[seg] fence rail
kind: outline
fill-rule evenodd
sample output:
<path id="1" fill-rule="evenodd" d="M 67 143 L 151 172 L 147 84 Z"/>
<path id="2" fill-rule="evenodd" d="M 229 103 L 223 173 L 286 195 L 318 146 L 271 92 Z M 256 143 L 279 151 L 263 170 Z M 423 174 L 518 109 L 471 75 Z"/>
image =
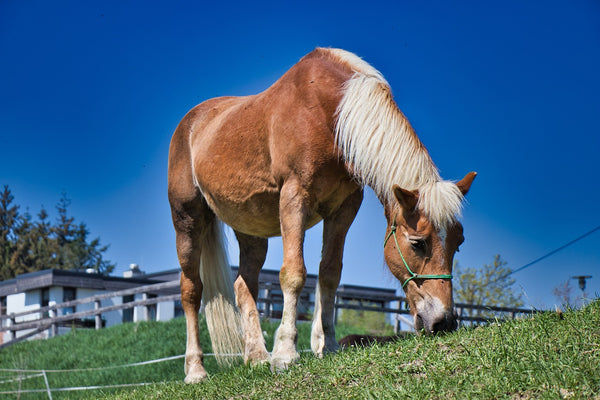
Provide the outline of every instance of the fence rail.
<path id="1" fill-rule="evenodd" d="M 170 281 L 107 293 L 47 306 L 31 310 L 5 315 L 0 315 L 0 332 L 10 332 L 10 338 L 8 342 L 1 344 L 0 349 L 50 329 L 50 336 L 56 335 L 58 326 L 62 324 L 74 323 L 88 317 L 94 316 L 94 327 L 98 329 L 102 328 L 102 314 L 137 307 L 144 307 L 143 314 L 143 319 L 148 320 L 150 315 L 149 306 L 168 301 L 179 301 L 181 297 L 180 293 L 168 294 L 179 290 L 179 280 Z M 411 321 L 402 315 L 409 314 L 406 297 L 383 295 L 379 297 L 372 295 L 361 298 L 353 297 L 340 293 L 335 302 L 336 316 L 340 309 L 345 309 L 388 313 L 396 316 L 396 330 L 398 330 L 401 321 L 411 325 Z M 490 306 L 462 304 L 455 305 L 460 322 L 479 323 L 491 320 L 484 313 L 502 314 L 514 319 L 518 315 L 533 314 L 536 310 Z M 272 291 L 278 289 L 277 285 L 270 284 L 259 289 L 267 289 L 268 296 L 257 298 L 257 304 L 263 312 L 263 316 L 269 318 L 277 318 L 277 314 L 273 312 L 274 306 L 282 304 L 283 300 L 280 296 L 271 296 Z M 124 303 L 101 307 L 101 301 L 120 297 L 143 294 L 143 299 Z M 93 303 L 94 308 L 89 310 L 60 315 L 59 310 L 72 308 Z M 301 300 L 298 306 L 308 310 L 314 309 L 314 301 Z M 19 322 L 15 319 L 36 314 L 37 318 Z M 18 337 L 16 333 L 25 330 L 30 331 Z M 147 297 L 153 294 L 157 297 Z"/>

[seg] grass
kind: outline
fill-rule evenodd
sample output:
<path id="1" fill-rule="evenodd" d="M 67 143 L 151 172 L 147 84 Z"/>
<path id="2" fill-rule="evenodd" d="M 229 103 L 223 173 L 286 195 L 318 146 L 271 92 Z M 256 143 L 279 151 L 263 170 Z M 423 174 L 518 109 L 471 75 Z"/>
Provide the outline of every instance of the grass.
<path id="1" fill-rule="evenodd" d="M 85 368 L 100 368 L 108 366 L 117 366 L 185 354 L 186 329 L 183 317 L 167 322 L 147 322 L 123 324 L 99 331 L 89 330 L 73 330 L 69 334 L 46 340 L 29 341 L 20 343 L 0 351 L 0 369 L 50 370 L 65 370 Z M 145 382 L 182 382 L 184 378 L 183 358 L 169 361 L 132 368 L 120 368 L 85 371 L 71 371 L 64 373 L 48 372 L 47 377 L 50 388 L 116 385 Z M 53 392 L 53 399 L 96 398 L 104 393 L 113 398 L 121 389 L 100 389 L 91 391 Z M 39 376 L 19 382 L 0 383 L 0 391 L 34 390 L 46 388 L 43 376 Z M 299 323 L 299 349 L 310 349 L 310 323 Z M 263 326 L 268 348 L 272 348 L 275 330 L 279 324 L 264 321 Z M 213 357 L 206 356 L 205 365 L 209 374 L 217 376 L 223 372 Z M 205 354 L 212 351 L 205 323 L 201 317 L 201 341 Z M 15 394 L 13 398 L 30 399 L 48 399 L 47 393 Z M 351 333 L 368 333 L 363 330 L 342 326 L 337 328 L 341 337 Z M 20 373 L 0 371 L 0 382 L 16 378 Z"/>
<path id="2" fill-rule="evenodd" d="M 309 353 L 303 353 L 299 362 L 286 371 L 273 374 L 267 365 L 255 367 L 240 365 L 221 370 L 209 356 L 205 360 L 211 377 L 199 385 L 183 385 L 183 359 L 127 370 L 111 370 L 84 374 L 80 376 L 49 375 L 50 387 L 59 387 L 127 382 L 168 382 L 134 388 L 83 392 L 53 393 L 53 398 L 158 399 L 395 399 L 415 398 L 454 399 L 477 399 L 583 398 L 600 399 L 600 300 L 580 310 L 571 310 L 563 314 L 545 313 L 520 320 L 493 323 L 483 327 L 463 329 L 448 335 L 429 337 L 412 337 L 389 344 L 349 350 L 318 359 Z M 80 331 L 48 341 L 23 343 L 4 350 L 0 354 L 0 368 L 71 368 L 77 366 L 102 366 L 146 360 L 184 353 L 185 329 L 182 319 L 168 323 L 127 324 L 98 332 Z M 299 348 L 308 348 L 309 324 L 300 324 Z M 272 341 L 274 324 L 266 324 L 268 342 Z M 47 398 L 44 393 L 21 398 Z M 23 387 L 34 384 L 33 379 L 23 382 Z M 8 390 L 8 384 L 0 385 L 0 391 Z M 349 333 L 341 327 L 339 337 Z M 44 388 L 43 382 L 37 381 L 36 388 Z"/>

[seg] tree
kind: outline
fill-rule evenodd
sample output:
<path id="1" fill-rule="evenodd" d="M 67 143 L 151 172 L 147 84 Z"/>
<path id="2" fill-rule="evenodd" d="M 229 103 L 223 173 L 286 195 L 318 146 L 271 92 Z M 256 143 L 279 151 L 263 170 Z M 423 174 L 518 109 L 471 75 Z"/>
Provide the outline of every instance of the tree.
<path id="1" fill-rule="evenodd" d="M 102 258 L 102 253 L 108 250 L 108 246 L 101 246 L 99 238 L 94 239 L 90 242 L 88 242 L 89 231 L 84 223 L 76 224 L 74 218 L 68 215 L 67 211 L 70 201 L 64 192 L 56 208 L 58 213 L 57 224 L 53 229 L 55 244 L 57 249 L 56 253 L 57 269 L 69 269 L 82 270 L 93 269 L 97 272 L 107 275 L 114 270 L 115 265 Z"/>
<path id="2" fill-rule="evenodd" d="M 501 259 L 500 255 L 495 255 L 492 264 L 486 264 L 481 268 L 461 268 L 456 262 L 454 273 L 455 277 L 454 284 L 454 295 L 456 303 L 463 303 L 475 305 L 495 306 L 504 307 L 521 307 L 524 303 L 522 299 L 522 293 L 517 293 L 513 287 L 516 280 L 510 277 L 512 270 L 506 266 L 507 262 Z M 494 313 L 486 312 L 482 310 L 469 310 L 469 316 L 489 316 Z"/>
<path id="3" fill-rule="evenodd" d="M 38 214 L 38 221 L 33 222 L 29 213 L 23 214 L 18 224 L 14 227 L 16 248 L 13 252 L 11 259 L 11 268 L 14 276 L 24 273 L 37 271 L 45 269 L 57 268 L 56 263 L 55 248 L 54 241 L 52 237 L 52 227 L 48 220 L 48 214 L 43 207 Z"/>
<path id="4" fill-rule="evenodd" d="M 559 300 L 560 304 L 564 307 L 570 307 L 574 305 L 573 294 L 574 287 L 570 285 L 570 280 L 566 280 L 566 281 L 560 284 L 553 288 L 552 292 L 555 297 Z"/>
<path id="5" fill-rule="evenodd" d="M 10 260 L 15 249 L 15 239 L 13 230 L 19 218 L 18 206 L 12 204 L 14 197 L 11 193 L 9 188 L 5 184 L 3 192 L 0 195 L 0 280 L 8 279 L 12 277 L 10 265 Z"/>
<path id="6" fill-rule="evenodd" d="M 31 267 L 35 262 L 36 254 L 34 251 L 34 241 L 32 240 L 31 233 L 32 226 L 31 221 L 31 217 L 28 213 L 24 213 L 13 228 L 14 238 L 15 236 L 13 251 L 10 260 L 10 269 L 13 276 L 36 271 Z"/>
<path id="7" fill-rule="evenodd" d="M 590 298 L 588 292 L 576 290 L 571 284 L 571 278 L 559 284 L 555 287 L 552 290 L 553 295 L 557 298 L 561 306 L 565 308 L 574 308 L 578 306 L 583 306 L 586 304 L 586 300 Z M 572 293 L 575 291 L 577 293 Z"/>
<path id="8" fill-rule="evenodd" d="M 50 222 L 48 213 L 43 207 L 38 214 L 35 222 L 28 212 L 19 214 L 19 206 L 13 204 L 14 198 L 6 185 L 0 196 L 0 280 L 9 279 L 23 273 L 47 269 L 85 270 L 91 268 L 100 273 L 108 275 L 116 266 L 109 261 L 104 259 L 103 254 L 109 246 L 101 246 L 99 238 L 88 240 L 89 231 L 84 223 L 76 223 L 74 218 L 68 215 L 68 208 L 70 201 L 64 192 L 56 207 L 58 215 L 55 226 Z"/>
<path id="9" fill-rule="evenodd" d="M 36 255 L 36 259 L 32 269 L 37 270 L 55 267 L 55 255 L 53 249 L 52 230 L 52 226 L 49 220 L 49 216 L 46 210 L 43 207 L 38 214 L 38 220 L 34 225 L 30 233 L 31 239 L 34 245 L 33 248 Z"/>
<path id="10" fill-rule="evenodd" d="M 74 218 L 69 216 L 67 210 L 71 202 L 63 191 L 61 198 L 56 206 L 58 216 L 56 221 L 56 225 L 52 228 L 56 259 L 56 269 L 73 269 L 78 270 L 82 268 L 79 262 L 79 258 L 76 253 L 85 250 L 81 249 L 76 248 L 82 245 L 80 237 L 77 237 L 78 229 L 74 222 Z"/>

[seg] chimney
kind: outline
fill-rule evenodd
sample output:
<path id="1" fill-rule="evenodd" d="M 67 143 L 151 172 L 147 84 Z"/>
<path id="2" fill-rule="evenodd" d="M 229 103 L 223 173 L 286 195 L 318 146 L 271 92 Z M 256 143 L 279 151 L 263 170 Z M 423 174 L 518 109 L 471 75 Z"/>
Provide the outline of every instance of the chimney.
<path id="1" fill-rule="evenodd" d="M 124 278 L 132 278 L 139 277 L 144 275 L 144 272 L 140 269 L 138 264 L 132 263 L 129 270 L 124 272 L 123 275 Z"/>

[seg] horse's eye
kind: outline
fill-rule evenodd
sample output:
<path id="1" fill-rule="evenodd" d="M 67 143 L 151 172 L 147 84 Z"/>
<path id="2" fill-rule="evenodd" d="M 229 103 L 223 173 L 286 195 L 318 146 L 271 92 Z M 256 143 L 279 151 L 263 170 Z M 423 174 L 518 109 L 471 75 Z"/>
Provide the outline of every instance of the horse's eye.
<path id="1" fill-rule="evenodd" d="M 424 239 L 411 239 L 409 240 L 411 245 L 415 251 L 424 252 L 426 249 L 426 243 Z"/>

